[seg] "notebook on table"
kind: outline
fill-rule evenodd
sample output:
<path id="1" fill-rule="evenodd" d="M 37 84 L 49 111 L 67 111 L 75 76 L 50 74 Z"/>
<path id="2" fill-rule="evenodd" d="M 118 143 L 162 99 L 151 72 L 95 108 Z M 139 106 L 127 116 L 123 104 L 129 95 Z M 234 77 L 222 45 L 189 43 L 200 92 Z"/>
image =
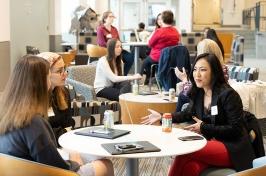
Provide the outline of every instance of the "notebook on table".
<path id="1" fill-rule="evenodd" d="M 130 131 L 126 130 L 114 129 L 110 129 L 106 130 L 102 127 L 93 127 L 89 128 L 86 128 L 86 129 L 75 132 L 75 134 L 80 135 L 90 136 L 95 137 L 111 139 L 114 139 L 119 137 L 130 133 Z"/>
<path id="2" fill-rule="evenodd" d="M 135 141 L 133 142 L 113 143 L 110 143 L 102 144 L 102 147 L 111 154 L 114 155 L 126 154 L 137 153 L 157 152 L 159 152 L 161 151 L 160 148 L 159 148 L 147 141 Z"/>

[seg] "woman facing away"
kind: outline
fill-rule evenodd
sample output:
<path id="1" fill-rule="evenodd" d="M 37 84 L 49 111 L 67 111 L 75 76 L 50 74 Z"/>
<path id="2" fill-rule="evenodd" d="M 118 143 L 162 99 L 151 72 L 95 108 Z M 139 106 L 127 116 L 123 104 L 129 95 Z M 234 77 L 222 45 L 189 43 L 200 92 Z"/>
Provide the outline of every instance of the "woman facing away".
<path id="1" fill-rule="evenodd" d="M 213 29 L 208 29 L 206 33 L 206 38 L 209 39 L 210 39 L 216 42 L 220 49 L 222 53 L 223 58 L 224 56 L 224 49 L 222 44 L 217 35 L 216 31 Z"/>
<path id="2" fill-rule="evenodd" d="M 141 76 L 145 71 L 146 77 L 145 83 L 146 85 L 149 81 L 151 69 L 151 65 L 154 64 L 158 64 L 160 56 L 161 50 L 165 48 L 166 47 L 177 45 L 179 41 L 179 33 L 175 27 L 173 26 L 174 18 L 173 14 L 171 11 L 167 10 L 163 11 L 161 15 L 162 19 L 162 25 L 161 27 L 156 29 L 155 31 L 152 35 L 148 42 L 148 46 L 152 49 L 148 57 L 144 59 L 140 72 Z"/>
<path id="3" fill-rule="evenodd" d="M 123 75 L 122 66 L 122 54 L 121 56 L 122 49 L 121 42 L 117 39 L 110 39 L 107 43 L 107 56 L 102 56 L 104 57 L 100 58 L 97 64 L 96 70 L 96 74 L 94 83 L 94 87 L 96 91 L 96 96 L 98 97 L 102 97 L 106 98 L 110 100 L 118 101 L 119 99 L 119 95 L 121 94 L 130 92 L 131 90 L 130 80 L 135 80 L 143 78 L 138 74 L 136 74 L 132 76 L 121 76 Z"/>
<path id="4" fill-rule="evenodd" d="M 98 27 L 97 30 L 97 43 L 98 45 L 103 47 L 107 47 L 107 41 L 112 38 L 120 40 L 118 30 L 112 25 L 115 18 L 114 14 L 110 11 L 107 11 L 103 13 L 101 23 Z M 134 55 L 125 50 L 122 50 L 122 59 L 124 63 L 124 75 L 126 76 L 128 73 L 134 61 Z"/>
<path id="5" fill-rule="evenodd" d="M 67 76 L 67 74 L 65 70 L 65 65 L 62 57 L 59 55 L 55 53 L 49 52 L 45 52 L 38 54 L 38 56 L 43 58 L 49 62 L 50 64 L 50 68 L 51 74 L 50 78 L 51 82 L 51 87 L 49 93 L 50 93 L 49 98 L 49 104 L 51 107 L 50 111 L 52 115 L 50 116 L 49 114 L 49 118 L 48 120 L 50 124 L 54 131 L 57 140 L 62 133 L 64 133 L 64 128 L 69 127 L 73 127 L 75 126 L 75 122 L 72 118 L 71 107 L 71 103 L 69 90 L 65 87 L 65 80 Z"/>
<path id="6" fill-rule="evenodd" d="M 47 115 L 49 103 L 48 90 L 51 86 L 50 77 L 50 64 L 45 60 L 37 56 L 31 55 L 27 55 L 19 59 L 7 84 L 0 100 L 0 152 L 10 155 L 29 160 L 69 170 L 75 171 L 82 176 L 89 175 L 114 175 L 113 168 L 111 162 L 107 160 L 100 160 L 85 164 L 86 165 L 79 165 L 83 162 L 78 158 L 75 158 L 77 162 L 73 161 L 64 161 L 56 149 L 56 141 L 51 127 L 47 120 Z M 74 154 L 70 154 L 70 158 L 73 158 Z"/>

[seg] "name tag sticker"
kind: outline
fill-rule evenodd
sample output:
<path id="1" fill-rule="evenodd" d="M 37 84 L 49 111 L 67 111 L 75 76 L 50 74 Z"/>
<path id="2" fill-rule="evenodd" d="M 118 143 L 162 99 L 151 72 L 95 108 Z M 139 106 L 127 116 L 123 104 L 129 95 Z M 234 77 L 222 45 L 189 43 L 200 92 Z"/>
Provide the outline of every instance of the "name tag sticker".
<path id="1" fill-rule="evenodd" d="M 218 115 L 218 111 L 217 104 L 216 106 L 212 106 L 211 109 L 211 115 Z"/>

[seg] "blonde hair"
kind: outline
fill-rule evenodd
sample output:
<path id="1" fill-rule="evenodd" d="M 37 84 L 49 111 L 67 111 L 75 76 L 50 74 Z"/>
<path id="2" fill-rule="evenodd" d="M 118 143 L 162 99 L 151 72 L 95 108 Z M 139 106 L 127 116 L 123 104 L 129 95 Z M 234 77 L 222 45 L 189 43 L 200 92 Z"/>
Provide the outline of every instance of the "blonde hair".
<path id="1" fill-rule="evenodd" d="M 37 56 L 31 55 L 26 55 L 19 59 L 7 84 L 2 94 L 0 102 L 0 135 L 16 129 L 22 128 L 29 124 L 34 116 L 38 114 L 42 116 L 47 117 L 48 104 L 48 90 L 47 79 L 49 72 L 49 63 L 43 59 Z"/>
<path id="2" fill-rule="evenodd" d="M 50 96 L 50 105 L 52 104 L 57 105 L 60 110 L 66 110 L 68 107 L 68 103 L 67 105 L 68 99 L 64 86 L 56 86 L 54 89 L 54 96 Z M 56 62 L 63 58 L 59 54 L 51 52 L 43 52 L 37 55 L 47 60 L 50 64 L 50 70 L 52 70 Z"/>
<path id="3" fill-rule="evenodd" d="M 107 11 L 103 13 L 101 21 L 101 24 L 104 24 L 105 22 L 105 21 L 109 15 L 110 14 L 112 14 L 112 11 Z"/>
<path id="4" fill-rule="evenodd" d="M 208 39 L 204 39 L 198 43 L 197 48 L 197 55 L 204 54 L 202 53 L 207 53 L 214 54 L 219 60 L 222 65 L 224 64 L 224 59 L 221 51 L 219 47 L 215 41 Z"/>

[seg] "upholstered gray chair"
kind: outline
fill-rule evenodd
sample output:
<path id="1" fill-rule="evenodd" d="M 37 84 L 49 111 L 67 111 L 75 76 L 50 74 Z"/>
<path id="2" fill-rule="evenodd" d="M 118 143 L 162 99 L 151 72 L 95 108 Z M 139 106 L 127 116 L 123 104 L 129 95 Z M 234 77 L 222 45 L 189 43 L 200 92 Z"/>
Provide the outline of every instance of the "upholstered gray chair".
<path id="1" fill-rule="evenodd" d="M 81 94 L 85 99 L 85 101 L 97 100 L 94 88 L 93 87 L 95 77 L 96 69 L 96 65 L 80 65 L 78 66 L 71 66 L 67 68 L 68 72 L 68 76 L 66 80 L 66 83 L 72 85 L 74 88 L 77 94 Z"/>

